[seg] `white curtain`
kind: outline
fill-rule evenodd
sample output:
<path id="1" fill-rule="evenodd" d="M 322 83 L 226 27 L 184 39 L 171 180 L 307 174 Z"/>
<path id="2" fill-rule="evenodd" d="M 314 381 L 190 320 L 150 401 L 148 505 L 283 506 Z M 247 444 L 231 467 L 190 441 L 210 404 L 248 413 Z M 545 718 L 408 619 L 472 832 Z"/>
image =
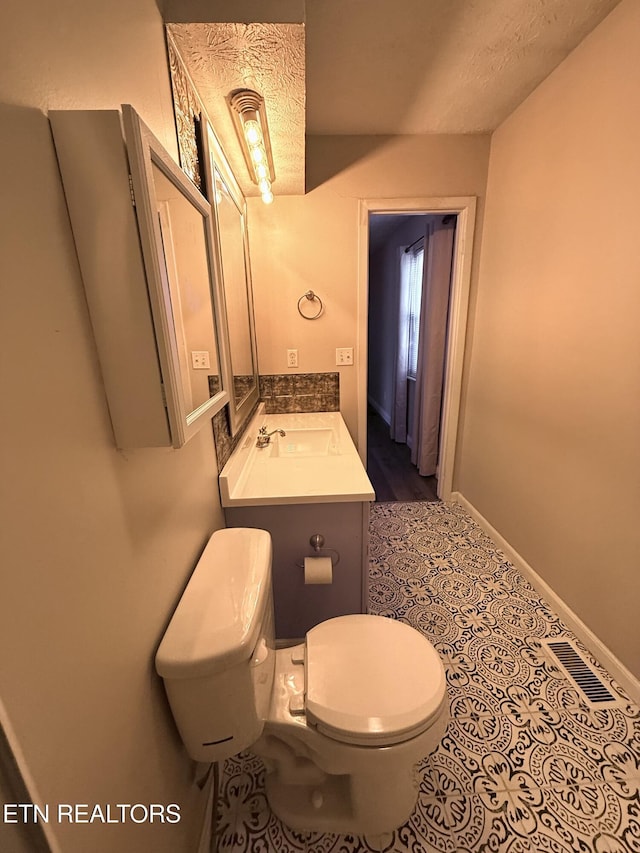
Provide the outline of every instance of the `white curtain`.
<path id="1" fill-rule="evenodd" d="M 455 223 L 455 218 L 445 217 L 449 220 L 446 225 L 441 219 L 429 222 L 425 238 L 425 249 L 423 273 L 423 285 L 416 383 L 416 395 L 412 428 L 413 444 L 411 458 L 422 476 L 435 475 L 437 470 L 448 317 Z"/>
<path id="2" fill-rule="evenodd" d="M 397 442 L 406 443 L 407 439 L 408 374 L 409 364 L 409 322 L 411 295 L 410 281 L 416 267 L 416 258 L 414 254 L 406 252 L 404 248 L 400 250 L 398 264 L 400 272 L 398 287 L 398 329 L 395 368 L 395 378 L 390 430 L 391 438 Z"/>

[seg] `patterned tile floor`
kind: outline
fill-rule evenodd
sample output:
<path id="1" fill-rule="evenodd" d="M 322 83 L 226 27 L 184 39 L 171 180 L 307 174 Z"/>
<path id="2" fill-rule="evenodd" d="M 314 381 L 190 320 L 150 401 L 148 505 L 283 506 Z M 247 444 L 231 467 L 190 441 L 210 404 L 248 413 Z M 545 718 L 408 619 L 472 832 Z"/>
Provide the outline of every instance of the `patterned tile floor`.
<path id="1" fill-rule="evenodd" d="M 264 793 L 264 770 L 260 760 L 248 752 L 226 762 L 221 788 L 218 850 L 251 853 L 327 853 L 454 851 L 458 853 L 574 853 L 629 853 L 640 850 L 640 709 L 629 700 L 516 569 L 460 507 L 438 503 L 386 503 L 372 506 L 370 553 L 371 612 L 398 619 L 416 627 L 432 641 L 445 661 L 451 707 L 451 723 L 437 751 L 418 765 L 419 798 L 415 812 L 407 823 L 387 836 L 365 837 L 294 833 L 270 813 Z M 550 637 L 573 640 L 619 700 L 612 708 L 596 708 L 582 698 L 540 641 Z"/>

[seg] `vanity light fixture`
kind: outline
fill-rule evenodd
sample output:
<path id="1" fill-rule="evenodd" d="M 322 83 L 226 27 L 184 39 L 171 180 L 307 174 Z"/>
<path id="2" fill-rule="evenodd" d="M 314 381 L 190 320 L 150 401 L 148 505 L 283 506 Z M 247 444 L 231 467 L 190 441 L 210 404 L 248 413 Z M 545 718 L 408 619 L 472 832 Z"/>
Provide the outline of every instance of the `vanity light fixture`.
<path id="1" fill-rule="evenodd" d="M 232 91 L 228 99 L 231 113 L 251 178 L 257 184 L 264 202 L 268 204 L 273 201 L 272 184 L 275 179 L 275 171 L 273 163 L 269 133 L 263 96 L 254 91 L 246 88 Z"/>

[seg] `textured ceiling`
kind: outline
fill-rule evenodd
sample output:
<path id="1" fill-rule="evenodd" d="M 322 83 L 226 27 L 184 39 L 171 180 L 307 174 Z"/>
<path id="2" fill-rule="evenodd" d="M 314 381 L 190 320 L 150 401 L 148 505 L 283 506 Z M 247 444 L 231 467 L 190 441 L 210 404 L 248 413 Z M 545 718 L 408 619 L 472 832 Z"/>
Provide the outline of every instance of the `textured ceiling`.
<path id="1" fill-rule="evenodd" d="M 305 67 L 304 26 L 300 24 L 278 24 L 199 23 L 195 24 L 169 24 L 169 30 L 199 94 L 245 195 L 260 195 L 249 178 L 246 165 L 239 146 L 226 101 L 228 94 L 236 88 L 252 88 L 264 97 L 269 127 L 276 178 L 273 188 L 275 194 L 304 194 L 305 116 Z"/>
<path id="2" fill-rule="evenodd" d="M 410 134 L 490 132 L 496 128 L 620 1 L 616 0 L 306 0 L 306 23 L 182 23 L 169 25 L 183 59 L 209 113 L 245 194 L 258 194 L 249 180 L 224 99 L 232 89 L 246 85 L 265 96 L 277 177 L 274 194 L 304 193 L 304 134 Z M 275 10 L 277 0 L 255 0 L 256 17 Z"/>
<path id="3" fill-rule="evenodd" d="M 392 0 L 310 0 L 306 5 L 307 55 L 307 134 L 471 133 L 494 130 L 526 97 L 617 4 L 620 0 Z"/>

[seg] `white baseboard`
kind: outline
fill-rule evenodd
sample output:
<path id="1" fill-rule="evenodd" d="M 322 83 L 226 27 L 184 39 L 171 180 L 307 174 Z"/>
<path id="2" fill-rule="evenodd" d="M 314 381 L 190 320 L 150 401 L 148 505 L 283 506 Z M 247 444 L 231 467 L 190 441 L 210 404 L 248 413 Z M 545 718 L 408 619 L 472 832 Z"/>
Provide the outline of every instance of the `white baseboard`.
<path id="1" fill-rule="evenodd" d="M 565 623 L 608 671 L 634 702 L 640 704 L 640 680 L 633 675 L 611 651 L 571 609 L 508 542 L 460 492 L 452 492 L 451 500 L 463 507 L 503 552 L 508 559 L 526 578 L 553 608 Z"/>

